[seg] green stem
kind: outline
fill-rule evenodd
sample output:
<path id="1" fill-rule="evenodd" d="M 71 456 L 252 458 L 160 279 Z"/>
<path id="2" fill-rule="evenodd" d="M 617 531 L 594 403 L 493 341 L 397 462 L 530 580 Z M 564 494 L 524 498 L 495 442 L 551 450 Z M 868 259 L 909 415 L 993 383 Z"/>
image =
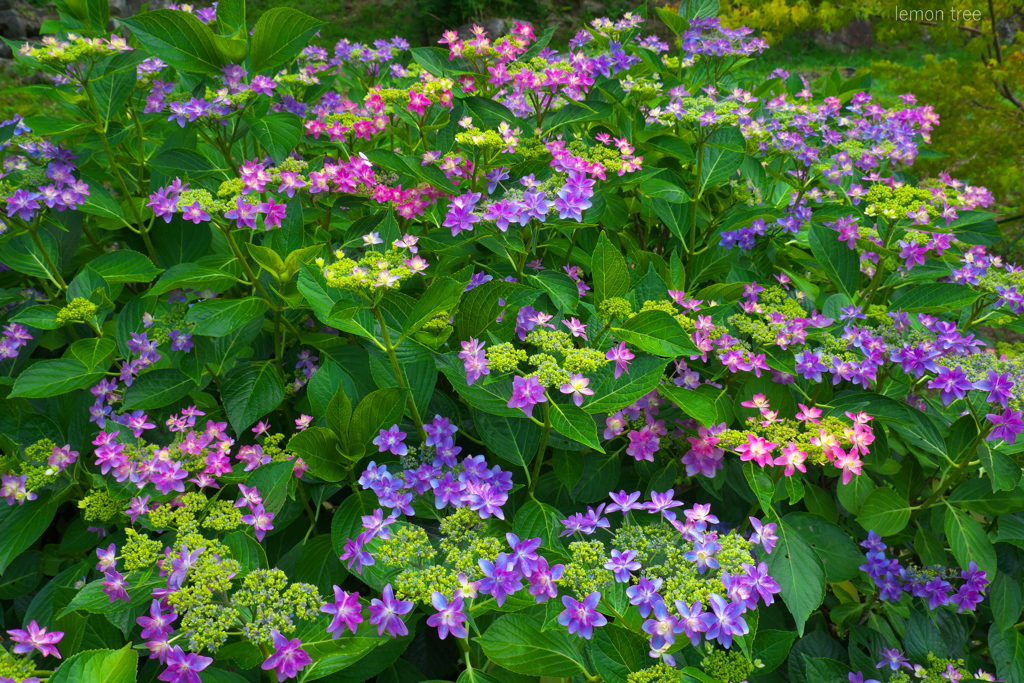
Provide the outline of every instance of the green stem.
<path id="1" fill-rule="evenodd" d="M 94 114 L 94 122 L 102 143 L 111 170 L 123 195 L 128 201 L 130 208 L 150 257 L 157 266 L 161 265 L 154 248 L 147 229 L 132 195 L 129 191 L 114 157 L 113 151 L 109 143 L 106 131 L 106 126 L 101 117 L 95 99 L 86 81 L 83 85 Z"/>
<path id="2" fill-rule="evenodd" d="M 549 398 L 543 405 L 543 428 L 541 440 L 535 457 L 532 474 L 528 472 L 529 482 L 529 487 L 528 492 L 531 498 L 535 498 L 534 494 L 545 459 L 546 449 L 550 432 L 552 427 L 550 419 L 550 407 L 551 399 Z"/>
<path id="3" fill-rule="evenodd" d="M 424 439 L 427 434 L 423 428 L 423 422 L 411 392 L 406 384 L 387 326 L 382 314 L 377 307 L 372 307 L 371 311 L 380 326 L 385 351 L 389 359 L 399 387 L 407 390 L 407 402 L 410 414 Z"/>
<path id="4" fill-rule="evenodd" d="M 42 243 L 37 234 L 38 228 L 38 224 L 34 223 L 28 229 L 31 238 L 42 255 L 47 266 L 55 279 L 54 281 L 61 290 L 67 290 L 67 285 L 50 255 Z"/>

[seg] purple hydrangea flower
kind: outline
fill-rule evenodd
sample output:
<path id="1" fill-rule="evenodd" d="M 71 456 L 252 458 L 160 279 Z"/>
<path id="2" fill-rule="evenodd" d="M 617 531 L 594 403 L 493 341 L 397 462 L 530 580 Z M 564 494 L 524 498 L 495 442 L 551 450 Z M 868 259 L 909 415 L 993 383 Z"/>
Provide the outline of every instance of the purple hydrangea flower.
<path id="1" fill-rule="evenodd" d="M 954 401 L 965 397 L 968 390 L 974 388 L 974 384 L 969 381 L 962 367 L 958 366 L 954 369 L 942 368 L 933 380 L 929 381 L 928 388 L 940 389 L 940 395 L 944 405 L 948 405 Z"/>
<path id="2" fill-rule="evenodd" d="M 607 622 L 606 617 L 596 610 L 601 598 L 601 593 L 594 591 L 585 597 L 583 601 L 579 601 L 569 596 L 562 596 L 562 602 L 565 609 L 559 615 L 557 619 L 558 623 L 568 627 L 569 634 L 576 634 L 586 639 L 590 639 L 593 634 L 593 628 L 604 626 Z"/>
<path id="3" fill-rule="evenodd" d="M 641 568 L 641 563 L 635 560 L 637 554 L 637 550 L 632 550 L 620 551 L 613 548 L 609 561 L 604 564 L 604 568 L 613 572 L 616 581 L 624 583 L 629 582 L 631 577 L 631 572 Z"/>
<path id="4" fill-rule="evenodd" d="M 393 637 L 404 636 L 408 634 L 408 628 L 400 616 L 410 612 L 414 606 L 413 601 L 405 601 L 396 599 L 391 584 L 387 584 L 384 588 L 380 599 L 375 598 L 371 600 L 370 609 L 371 615 L 369 622 L 378 627 L 378 635 L 382 635 L 386 632 Z"/>
<path id="5" fill-rule="evenodd" d="M 163 613 L 160 600 L 152 600 L 149 616 L 141 616 L 136 619 L 137 624 L 143 627 L 141 637 L 145 639 L 159 639 L 168 635 L 174 631 L 172 624 L 176 620 L 178 615 L 171 609 L 167 614 Z"/>
<path id="6" fill-rule="evenodd" d="M 103 592 L 109 596 L 111 603 L 119 600 L 130 601 L 129 595 L 127 592 L 127 583 L 123 575 L 112 569 L 107 571 L 104 575 L 105 579 L 102 583 L 103 588 Z"/>
<path id="7" fill-rule="evenodd" d="M 883 648 L 880 653 L 882 659 L 876 666 L 876 668 L 881 668 L 888 665 L 892 671 L 896 671 L 902 667 L 909 671 L 913 670 L 907 658 L 897 648 Z"/>
<path id="8" fill-rule="evenodd" d="M 379 435 L 372 440 L 373 444 L 378 446 L 379 452 L 385 452 L 390 451 L 393 455 L 403 456 L 408 453 L 408 448 L 404 441 L 407 435 L 399 429 L 398 425 L 396 424 L 387 430 L 381 429 Z"/>
<path id="9" fill-rule="evenodd" d="M 44 656 L 53 656 L 60 659 L 61 655 L 56 646 L 64 636 L 64 632 L 56 631 L 48 632 L 46 628 L 40 627 L 34 619 L 28 625 L 27 629 L 11 629 L 6 631 L 15 644 L 12 651 L 16 654 L 24 654 L 36 649 Z"/>
<path id="10" fill-rule="evenodd" d="M 451 228 L 452 235 L 456 236 L 462 231 L 473 230 L 473 224 L 481 220 L 480 216 L 473 213 L 476 204 L 481 197 L 480 193 L 470 192 L 452 199 L 442 226 Z"/>
<path id="11" fill-rule="evenodd" d="M 624 373 L 628 373 L 630 362 L 635 356 L 627 347 L 625 342 L 621 342 L 618 346 L 611 348 L 606 354 L 606 359 L 615 362 L 614 378 L 617 379 Z"/>
<path id="12" fill-rule="evenodd" d="M 339 638 L 348 627 L 354 635 L 359 625 L 363 621 L 362 608 L 359 602 L 359 592 L 348 593 L 336 585 L 333 586 L 335 601 L 321 606 L 320 611 L 332 615 L 332 619 L 326 631 L 335 639 Z"/>
<path id="13" fill-rule="evenodd" d="M 431 602 L 437 613 L 427 618 L 427 625 L 438 628 L 438 635 L 440 639 L 445 639 L 450 632 L 455 638 L 466 638 L 468 634 L 465 625 L 467 617 L 464 611 L 464 601 L 462 597 L 456 595 L 450 602 L 441 592 L 433 591 Z"/>
<path id="14" fill-rule="evenodd" d="M 666 605 L 662 600 L 653 605 L 653 618 L 646 620 L 642 626 L 642 630 L 651 636 L 650 641 L 652 650 L 659 650 L 674 643 L 676 635 L 682 632 L 678 619 L 670 614 Z"/>
<path id="15" fill-rule="evenodd" d="M 535 596 L 537 603 L 543 603 L 550 599 L 557 597 L 558 593 L 556 581 L 560 579 L 564 572 L 564 566 L 560 564 L 549 566 L 548 560 L 540 555 L 529 579 L 530 584 L 529 593 Z"/>
<path id="16" fill-rule="evenodd" d="M 631 586 L 626 589 L 626 594 L 629 599 L 631 605 L 637 606 L 642 617 L 647 617 L 657 603 L 663 602 L 663 598 L 657 592 L 663 583 L 661 578 L 650 579 L 646 577 L 642 577 L 636 585 Z"/>
<path id="17" fill-rule="evenodd" d="M 986 414 L 986 419 L 994 425 L 994 426 L 986 438 L 987 441 L 993 441 L 1001 438 L 1009 444 L 1014 444 L 1018 435 L 1024 432 L 1024 412 L 1011 410 L 1010 408 L 1006 408 L 1002 414 Z"/>
<path id="18" fill-rule="evenodd" d="M 742 615 L 744 608 L 742 604 L 735 602 L 728 602 L 716 593 L 709 596 L 713 613 L 706 635 L 709 640 L 717 640 L 725 648 L 731 647 L 734 636 L 747 634 L 749 629 Z"/>
<path id="19" fill-rule="evenodd" d="M 544 387 L 540 384 L 538 379 L 534 376 L 526 378 L 520 376 L 516 376 L 513 381 L 513 393 L 507 405 L 508 408 L 520 408 L 528 417 L 532 417 L 532 410 L 534 405 L 548 401 L 547 400 Z"/>
<path id="20" fill-rule="evenodd" d="M 507 596 L 513 594 L 522 589 L 521 575 L 516 569 L 515 561 L 505 553 L 500 553 L 493 563 L 485 559 L 478 560 L 478 564 L 483 572 L 485 578 L 481 580 L 479 589 L 482 593 L 491 595 L 498 606 L 502 606 Z"/>
<path id="21" fill-rule="evenodd" d="M 157 679 L 171 683 L 202 683 L 199 674 L 213 662 L 213 658 L 203 656 L 193 653 L 185 653 L 180 646 L 173 646 L 167 654 L 164 662 L 167 666 L 166 670 L 159 675 Z M 151 644 L 147 643 L 147 647 Z"/>
<path id="22" fill-rule="evenodd" d="M 251 514 L 242 516 L 241 521 L 254 527 L 256 537 L 257 541 L 262 541 L 267 531 L 274 530 L 273 520 L 276 514 L 266 511 L 261 503 L 251 507 Z"/>
<path id="23" fill-rule="evenodd" d="M 279 680 L 284 680 L 296 677 L 301 670 L 311 663 L 312 659 L 307 652 L 301 649 L 302 643 L 298 638 L 288 639 L 275 629 L 271 632 L 275 652 L 260 665 L 263 670 L 274 670 Z"/>

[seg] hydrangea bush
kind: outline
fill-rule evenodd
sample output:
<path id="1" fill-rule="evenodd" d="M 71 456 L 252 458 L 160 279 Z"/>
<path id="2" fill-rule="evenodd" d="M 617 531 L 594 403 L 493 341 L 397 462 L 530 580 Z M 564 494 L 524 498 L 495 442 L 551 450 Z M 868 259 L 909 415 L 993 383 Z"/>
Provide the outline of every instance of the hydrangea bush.
<path id="1" fill-rule="evenodd" d="M 677 37 L 670 45 L 646 34 L 647 8 L 585 26 L 561 52 L 525 23 L 498 39 L 446 32 L 439 47 L 410 48 L 402 39 L 318 47 L 319 21 L 287 7 L 267 11 L 251 30 L 242 1 L 144 12 L 110 34 L 105 1 L 59 0 L 60 23 L 42 42 L 15 46 L 18 61 L 53 78 L 30 92 L 54 100 L 66 116 L 8 120 L 0 126 L 1 296 L 0 681 L 227 683 L 267 681 L 523 683 L 564 678 L 580 683 L 1024 681 L 1024 492 L 1021 488 L 1022 353 L 1024 274 L 989 250 L 1000 238 L 988 191 L 945 175 L 919 180 L 912 172 L 939 120 L 910 94 L 888 109 L 873 100 L 866 79 L 827 78 L 820 92 L 784 72 L 750 83 L 741 68 L 767 47 L 747 30 L 722 27 L 714 0 L 694 0 L 656 14 Z"/>

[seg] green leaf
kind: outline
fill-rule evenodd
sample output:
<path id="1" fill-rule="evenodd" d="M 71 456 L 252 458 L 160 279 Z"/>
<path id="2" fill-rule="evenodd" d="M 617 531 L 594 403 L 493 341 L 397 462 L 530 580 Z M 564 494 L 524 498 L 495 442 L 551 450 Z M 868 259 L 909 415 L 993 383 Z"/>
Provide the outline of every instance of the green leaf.
<path id="1" fill-rule="evenodd" d="M 103 372 L 93 372 L 77 359 L 56 359 L 36 362 L 24 370 L 16 380 L 10 397 L 45 398 L 91 387 L 104 378 Z"/>
<path id="2" fill-rule="evenodd" d="M 112 602 L 109 597 L 103 590 L 103 578 L 97 578 L 86 585 L 63 610 L 59 616 L 63 616 L 74 611 L 82 611 L 99 614 L 112 614 L 124 611 L 131 608 L 149 604 L 152 599 L 151 590 L 162 584 L 166 585 L 166 580 L 154 574 L 153 568 L 130 573 L 125 577 L 127 583 L 126 590 L 129 596 L 129 601 L 116 600 Z"/>
<path id="3" fill-rule="evenodd" d="M 822 603 L 825 593 L 825 571 L 821 561 L 815 552 L 799 533 L 783 520 L 779 520 L 777 532 L 779 540 L 776 547 L 767 559 L 770 575 L 779 583 L 782 598 L 795 620 L 799 634 L 803 636 L 804 626 L 809 616 Z"/>
<path id="4" fill-rule="evenodd" d="M 771 672 L 785 661 L 797 636 L 796 632 L 780 630 L 763 629 L 757 631 L 753 644 L 753 656 L 761 661 L 763 668 L 758 670 L 760 674 L 766 674 Z"/>
<path id="5" fill-rule="evenodd" d="M 738 127 L 727 127 L 716 130 L 706 142 L 702 151 L 702 163 L 700 173 L 700 186 L 702 194 L 709 188 L 732 179 L 742 163 L 744 158 L 745 141 Z"/>
<path id="6" fill-rule="evenodd" d="M 992 448 L 987 444 L 983 443 L 979 445 L 978 454 L 990 482 L 992 491 L 1000 491 L 1011 490 L 1017 487 L 1021 480 L 1021 467 L 1008 455 Z"/>
<path id="7" fill-rule="evenodd" d="M 0 578 L 0 599 L 7 600 L 13 600 L 33 592 L 42 578 L 40 563 L 43 557 L 42 553 L 38 551 L 30 551 L 21 554 L 7 567 Z"/>
<path id="8" fill-rule="evenodd" d="M 218 168 L 205 156 L 196 150 L 181 148 L 168 148 L 159 152 L 149 161 L 149 165 L 153 168 L 168 176 L 194 180 L 200 179 L 223 172 L 223 169 Z"/>
<path id="9" fill-rule="evenodd" d="M 503 121 L 513 126 L 519 125 L 519 119 L 504 105 L 492 99 L 474 95 L 463 99 L 463 103 L 482 124 L 481 128 L 497 128 Z"/>
<path id="10" fill-rule="evenodd" d="M 830 583 L 838 583 L 857 577 L 864 557 L 848 533 L 839 526 L 830 522 L 819 516 L 806 513 L 795 512 L 784 516 L 785 521 L 804 538 L 821 560 L 825 570 L 826 580 Z"/>
<path id="11" fill-rule="evenodd" d="M 1024 513 L 1011 514 L 1003 515 L 998 518 L 998 532 L 995 538 L 995 542 L 1004 542 L 1012 544 L 1024 550 Z"/>
<path id="12" fill-rule="evenodd" d="M 24 309 L 10 318 L 11 322 L 17 322 L 32 327 L 43 330 L 51 330 L 58 329 L 64 325 L 57 323 L 57 315 L 61 308 L 56 306 L 47 304 L 48 305 L 35 305 Z"/>
<path id="13" fill-rule="evenodd" d="M 563 106 L 545 119 L 542 126 L 545 132 L 553 130 L 561 126 L 579 122 L 598 121 L 606 118 L 611 115 L 613 108 L 611 104 L 604 102 L 586 100 L 569 103 Z"/>
<path id="14" fill-rule="evenodd" d="M 227 274 L 221 271 L 199 266 L 194 263 L 179 263 L 168 268 L 146 294 L 147 297 L 156 297 L 178 288 L 209 289 L 217 291 L 222 291 L 234 284 L 234 280 Z"/>
<path id="15" fill-rule="evenodd" d="M 673 316 L 663 310 L 649 310 L 638 313 L 624 322 L 618 327 L 613 327 L 612 332 L 623 341 L 642 350 L 657 356 L 672 358 L 685 355 L 699 354 L 697 347 L 693 344 L 685 330 Z"/>
<path id="16" fill-rule="evenodd" d="M 621 475 L 621 466 L 617 454 L 596 455 L 575 451 L 557 451 L 553 461 L 554 473 L 568 491 L 570 498 L 577 502 L 590 503 L 605 499 L 609 491 L 614 491 Z"/>
<path id="17" fill-rule="evenodd" d="M 544 547 L 559 550 L 561 546 L 558 536 L 564 528 L 560 521 L 564 516 L 558 509 L 534 499 L 530 499 L 522 505 L 516 513 L 513 522 L 513 532 L 524 539 L 540 537 L 543 541 Z"/>
<path id="18" fill-rule="evenodd" d="M 511 398 L 511 380 L 505 379 L 489 383 L 485 383 L 482 379 L 478 380 L 472 385 L 467 385 L 466 376 L 462 362 L 455 351 L 444 355 L 439 354 L 435 355 L 435 361 L 439 370 L 444 374 L 458 394 L 473 407 L 489 414 L 512 417 L 519 417 L 523 415 L 523 411 L 518 408 L 509 408 L 507 404 Z"/>
<path id="19" fill-rule="evenodd" d="M 55 516 L 57 505 L 42 498 L 22 504 L 0 506 L 0 528 L 3 532 L 0 536 L 0 574 L 4 573 L 14 560 L 37 540 L 49 526 Z"/>
<path id="20" fill-rule="evenodd" d="M 458 304 L 466 284 L 447 277 L 438 277 L 420 297 L 409 314 L 402 329 L 403 336 L 419 330 L 427 322 L 438 314 L 444 311 L 450 312 Z"/>
<path id="21" fill-rule="evenodd" d="M 338 449 L 340 442 L 334 432 L 329 429 L 312 426 L 296 434 L 288 441 L 288 449 L 296 453 L 309 467 L 309 471 L 312 475 L 329 482 L 336 482 L 344 480 L 348 473 Z"/>
<path id="22" fill-rule="evenodd" d="M 195 304 L 186 315 L 186 322 L 194 325 L 191 333 L 202 336 L 221 337 L 231 333 L 264 314 L 269 307 L 265 300 L 257 297 L 249 297 L 240 299 L 214 299 Z"/>
<path id="23" fill-rule="evenodd" d="M 101 119 L 105 122 L 109 122 L 120 114 L 124 112 L 125 106 L 132 94 L 137 81 L 135 68 L 113 71 L 89 82 L 89 87 L 93 93 L 97 110 Z"/>
<path id="24" fill-rule="evenodd" d="M 247 573 L 257 569 L 267 569 L 269 565 L 266 553 L 261 544 L 250 535 L 239 529 L 225 534 L 223 541 L 231 551 L 231 557 L 239 562 Z"/>
<path id="25" fill-rule="evenodd" d="M 806 666 L 806 676 L 808 683 L 812 681 L 815 683 L 846 683 L 848 680 L 847 676 L 849 667 L 845 664 L 836 660 L 825 658 L 810 657 L 805 654 L 803 656 Z"/>
<path id="26" fill-rule="evenodd" d="M 224 62 L 217 49 L 212 31 L 196 17 L 189 13 L 177 10 L 160 9 L 146 12 L 129 19 L 121 19 L 122 23 L 130 28 L 141 44 L 155 56 L 182 71 L 212 75 L 219 75 Z"/>
<path id="27" fill-rule="evenodd" d="M 362 455 L 357 449 L 377 448 L 371 444 L 372 439 L 378 437 L 380 429 L 388 429 L 393 425 L 401 423 L 407 401 L 408 390 L 396 387 L 379 389 L 368 394 L 363 398 L 353 411 L 351 421 L 351 435 L 349 456 L 355 458 Z"/>
<path id="28" fill-rule="evenodd" d="M 156 268 L 146 256 L 138 252 L 127 249 L 122 249 L 101 255 L 89 261 L 89 267 L 111 284 L 132 282 L 145 283 L 152 282 L 163 270 Z"/>
<path id="29" fill-rule="evenodd" d="M 246 21 L 246 5 L 245 0 L 220 0 L 217 7 L 217 23 L 220 34 L 227 37 L 233 37 L 244 36 L 247 32 L 248 27 Z"/>
<path id="30" fill-rule="evenodd" d="M 765 469 L 757 465 L 752 461 L 747 461 L 742 464 L 744 475 L 762 510 L 766 514 L 770 513 L 772 506 L 772 501 L 775 490 L 775 486 L 769 473 Z"/>
<path id="31" fill-rule="evenodd" d="M 501 280 L 494 280 L 485 283 L 464 294 L 459 305 L 459 313 L 456 319 L 455 339 L 463 341 L 471 338 L 486 339 L 485 333 L 498 325 L 496 318 L 506 309 L 506 316 L 514 316 L 521 306 L 531 303 L 541 294 L 541 290 Z M 502 307 L 499 300 L 503 300 L 507 303 Z"/>
<path id="32" fill-rule="evenodd" d="M 41 230 L 36 233 L 43 245 L 45 253 L 39 248 L 27 233 L 17 235 L 8 241 L 0 243 L 0 261 L 15 271 L 33 276 L 55 280 L 47 263 L 47 254 L 52 262 L 56 263 L 60 262 L 57 242 L 47 230 Z"/>
<path id="33" fill-rule="evenodd" d="M 658 15 L 670 30 L 677 36 L 686 31 L 689 27 L 689 23 L 685 18 L 681 17 L 677 11 L 659 6 L 656 10 Z"/>
<path id="34" fill-rule="evenodd" d="M 494 415 L 479 411 L 474 411 L 474 419 L 478 433 L 489 450 L 500 458 L 524 468 L 528 466 L 536 454 L 540 444 L 542 428 L 535 423 L 521 415 L 517 417 Z"/>
<path id="35" fill-rule="evenodd" d="M 130 643 L 120 650 L 86 650 L 71 657 L 60 665 L 49 679 L 49 683 L 132 683 L 136 681 L 138 666 L 138 655 Z"/>
<path id="36" fill-rule="evenodd" d="M 996 555 L 994 546 L 979 522 L 969 515 L 953 507 L 946 509 L 944 529 L 951 550 L 959 565 L 966 568 L 972 560 L 990 576 L 994 576 L 996 571 Z"/>
<path id="37" fill-rule="evenodd" d="M 99 34 L 105 35 L 107 30 L 110 17 L 109 4 L 106 0 L 58 0 L 57 5 L 59 12 L 72 17 Z"/>
<path id="38" fill-rule="evenodd" d="M 243 119 L 256 139 L 278 165 L 295 149 L 302 137 L 303 131 L 301 119 L 296 115 L 284 112 L 259 116 L 251 113 L 243 114 Z"/>
<path id="39" fill-rule="evenodd" d="M 475 72 L 470 71 L 463 59 L 450 60 L 448 50 L 432 47 L 418 47 L 409 50 L 412 59 L 429 73 L 439 77 L 465 75 L 471 75 Z"/>
<path id="40" fill-rule="evenodd" d="M 535 275 L 528 276 L 527 280 L 545 291 L 551 300 L 561 311 L 570 312 L 575 312 L 579 303 L 579 293 L 577 285 L 569 276 L 562 272 L 551 270 L 545 270 Z"/>
<path id="41" fill-rule="evenodd" d="M 688 202 L 691 198 L 687 193 L 684 188 L 664 180 L 652 178 L 642 182 L 638 188 L 639 192 L 644 196 L 657 199 L 662 199 L 667 202 L 676 204 Z"/>
<path id="42" fill-rule="evenodd" d="M 1013 629 L 1003 629 L 994 623 L 989 630 L 988 637 L 988 645 L 992 660 L 995 665 L 998 678 L 1005 681 L 1024 681 L 1024 635 Z"/>
<path id="43" fill-rule="evenodd" d="M 65 352 L 65 358 L 72 358 L 81 362 L 89 371 L 103 371 L 109 366 L 109 358 L 116 348 L 115 342 L 109 338 L 91 338 L 89 339 L 82 339 L 73 343 Z"/>
<path id="44" fill-rule="evenodd" d="M 228 419 L 236 433 L 239 434 L 259 419 L 277 408 L 284 399 L 284 386 L 272 362 L 242 364 L 233 369 L 223 380 L 221 387 L 221 397 Z"/>
<path id="45" fill-rule="evenodd" d="M 549 407 L 549 417 L 553 429 L 563 436 L 585 445 L 601 453 L 605 452 L 599 443 L 597 425 L 593 416 L 574 404 L 550 402 Z"/>
<path id="46" fill-rule="evenodd" d="M 171 368 L 163 368 L 149 371 L 139 376 L 125 392 L 124 397 L 124 408 L 129 410 L 142 409 L 147 410 L 169 406 L 197 389 L 198 385 L 189 377 L 178 370 Z"/>
<path id="47" fill-rule="evenodd" d="M 497 665 L 518 674 L 559 678 L 580 675 L 589 675 L 574 639 L 565 632 L 553 630 L 541 633 L 541 621 L 519 614 L 508 614 L 500 617 L 476 640 L 488 658 Z"/>
<path id="48" fill-rule="evenodd" d="M 626 683 L 629 674 L 646 668 L 649 659 L 648 654 L 649 648 L 645 640 L 638 635 L 618 626 L 608 625 L 595 630 L 592 650 L 594 665 L 598 673 L 606 683 Z"/>
<path id="49" fill-rule="evenodd" d="M 950 283 L 929 283 L 914 287 L 890 303 L 889 311 L 903 311 L 909 313 L 939 313 L 963 308 L 973 303 L 981 296 L 981 292 L 965 285 Z"/>
<path id="50" fill-rule="evenodd" d="M 900 532 L 907 526 L 911 513 L 911 506 L 902 496 L 890 488 L 880 487 L 872 491 L 865 499 L 856 518 L 857 522 L 867 530 L 873 530 L 882 537 L 890 536 Z"/>
<path id="51" fill-rule="evenodd" d="M 600 234 L 591 259 L 591 270 L 593 278 L 595 300 L 598 305 L 610 297 L 625 297 L 630 287 L 630 276 L 628 267 L 625 259 L 617 248 L 612 245 L 603 230 Z"/>
<path id="52" fill-rule="evenodd" d="M 858 290 L 860 274 L 858 251 L 850 249 L 837 239 L 837 232 L 817 222 L 812 222 L 809 229 L 808 238 L 809 244 L 817 265 L 823 269 L 831 281 L 835 283 L 838 289 L 852 298 Z"/>
<path id="53" fill-rule="evenodd" d="M 288 7 L 278 7 L 265 12 L 258 20 L 252 36 L 251 63 L 253 72 L 261 72 L 274 69 L 292 60 L 308 45 L 310 40 L 325 24 L 302 12 Z"/>
<path id="54" fill-rule="evenodd" d="M 948 498 L 949 502 L 967 511 L 976 513 L 988 518 L 993 518 L 999 515 L 1016 512 L 1024 509 L 1024 490 L 1019 486 L 1010 490 L 993 492 L 989 481 L 982 478 L 968 480 L 955 489 Z"/>
<path id="55" fill-rule="evenodd" d="M 85 196 L 85 202 L 78 208 L 84 213 L 119 220 L 124 220 L 124 214 L 120 206 L 105 187 L 100 183 L 83 176 L 89 187 L 89 195 Z M 95 260 L 119 253 L 119 251 L 103 255 Z"/>
<path id="56" fill-rule="evenodd" d="M 635 401 L 657 387 L 664 375 L 664 369 L 669 361 L 644 354 L 639 354 L 631 363 L 627 373 L 616 379 L 613 364 L 607 364 L 591 377 L 591 387 L 595 392 L 584 404 L 583 409 L 589 414 L 613 412 Z"/>
<path id="57" fill-rule="evenodd" d="M 670 383 L 659 386 L 659 391 L 688 415 L 696 420 L 701 426 L 710 426 L 719 422 L 715 401 L 708 396 L 698 391 L 683 388 Z"/>
<path id="58" fill-rule="evenodd" d="M 988 596 L 992 611 L 995 624 L 1004 629 L 1012 628 L 1017 622 L 1024 607 L 1024 597 L 1022 597 L 1022 587 L 1020 583 L 1005 573 L 1000 571 L 995 577 L 990 587 Z"/>

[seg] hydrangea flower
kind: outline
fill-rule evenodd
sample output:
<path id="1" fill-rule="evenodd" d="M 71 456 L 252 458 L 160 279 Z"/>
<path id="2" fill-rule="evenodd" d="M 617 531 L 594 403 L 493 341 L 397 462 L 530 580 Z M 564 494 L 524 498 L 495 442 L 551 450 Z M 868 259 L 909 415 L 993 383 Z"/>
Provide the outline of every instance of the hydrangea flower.
<path id="1" fill-rule="evenodd" d="M 347 627 L 352 633 L 356 633 L 359 624 L 363 621 L 362 608 L 359 602 L 359 592 L 348 593 L 335 585 L 333 588 L 335 599 L 334 603 L 328 603 L 321 606 L 320 611 L 332 615 L 331 621 L 327 628 L 327 632 L 335 639 L 341 637 Z"/>
<path id="2" fill-rule="evenodd" d="M 381 598 L 372 598 L 370 606 L 370 615 L 369 623 L 378 626 L 378 636 L 387 633 L 393 637 L 404 636 L 408 634 L 408 628 L 400 616 L 409 613 L 414 607 L 414 602 L 396 599 L 391 584 L 387 584 L 383 589 Z"/>
<path id="3" fill-rule="evenodd" d="M 449 601 L 441 592 L 433 591 L 431 602 L 437 613 L 427 618 L 427 624 L 438 629 L 438 635 L 441 640 L 445 639 L 449 633 L 457 638 L 466 638 L 468 634 L 465 625 L 467 617 L 464 611 L 464 602 L 462 597 L 456 596 Z"/>
<path id="4" fill-rule="evenodd" d="M 171 647 L 164 661 L 167 667 L 158 677 L 159 680 L 171 683 L 201 683 L 199 672 L 203 671 L 213 662 L 213 658 L 184 652 L 180 646 L 175 645 Z"/>
<path id="5" fill-rule="evenodd" d="M 24 654 L 30 652 L 34 649 L 39 651 L 44 657 L 51 656 L 61 659 L 61 654 L 56 646 L 64 636 L 64 632 L 58 631 L 52 631 L 48 632 L 46 628 L 40 627 L 34 618 L 28 625 L 26 629 L 10 629 L 6 632 L 14 643 L 13 652 L 17 654 Z"/>
<path id="6" fill-rule="evenodd" d="M 596 609 L 601 599 L 601 593 L 594 591 L 586 596 L 583 601 L 579 601 L 569 596 L 562 596 L 562 602 L 565 609 L 561 612 L 557 618 L 558 623 L 567 627 L 570 634 L 576 634 L 583 638 L 588 639 L 592 637 L 594 628 L 604 626 L 607 622 L 607 618 Z"/>
<path id="7" fill-rule="evenodd" d="M 271 631 L 272 640 L 275 651 L 261 664 L 261 668 L 266 671 L 274 670 L 279 681 L 297 677 L 299 672 L 313 661 L 306 651 L 301 649 L 302 643 L 298 638 L 288 639 L 275 629 Z"/>
<path id="8" fill-rule="evenodd" d="M 408 454 L 408 448 L 404 441 L 406 434 L 400 430 L 397 423 L 388 429 L 381 429 L 379 435 L 372 440 L 373 444 L 378 446 L 379 452 L 390 452 L 395 455 L 402 456 Z"/>

